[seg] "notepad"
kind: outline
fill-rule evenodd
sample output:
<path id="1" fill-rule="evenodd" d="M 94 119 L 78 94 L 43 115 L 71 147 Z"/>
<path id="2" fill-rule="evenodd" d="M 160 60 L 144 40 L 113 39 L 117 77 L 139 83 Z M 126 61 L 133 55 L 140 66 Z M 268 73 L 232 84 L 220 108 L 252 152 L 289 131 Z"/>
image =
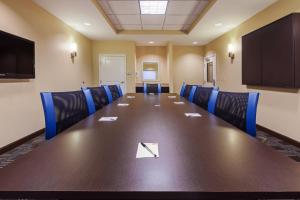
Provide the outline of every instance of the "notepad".
<path id="1" fill-rule="evenodd" d="M 136 158 L 155 158 L 155 156 L 150 152 L 149 151 L 149 150 L 141 145 L 141 143 L 138 143 L 137 151 L 136 156 Z M 157 155 L 156 159 L 157 158 L 159 157 L 158 144 L 158 143 L 144 143 L 153 153 Z"/>
<path id="2" fill-rule="evenodd" d="M 137 97 L 134 96 L 127 96 L 128 99 L 133 99 Z"/>
<path id="3" fill-rule="evenodd" d="M 160 104 L 156 104 L 153 106 L 157 107 L 160 107 Z"/>
<path id="4" fill-rule="evenodd" d="M 125 107 L 130 105 L 127 103 L 118 103 L 117 105 L 121 107 Z"/>
<path id="5" fill-rule="evenodd" d="M 185 116 L 188 117 L 201 117 L 201 114 L 197 113 L 185 113 Z"/>
<path id="6" fill-rule="evenodd" d="M 178 105 L 183 104 L 185 103 L 181 101 L 175 101 L 174 104 Z"/>
<path id="7" fill-rule="evenodd" d="M 168 96 L 168 98 L 172 99 L 176 98 L 176 96 Z"/>
<path id="8" fill-rule="evenodd" d="M 104 122 L 109 121 L 107 122 L 115 121 L 119 118 L 117 117 L 113 116 L 115 117 L 102 117 L 97 121 Z"/>

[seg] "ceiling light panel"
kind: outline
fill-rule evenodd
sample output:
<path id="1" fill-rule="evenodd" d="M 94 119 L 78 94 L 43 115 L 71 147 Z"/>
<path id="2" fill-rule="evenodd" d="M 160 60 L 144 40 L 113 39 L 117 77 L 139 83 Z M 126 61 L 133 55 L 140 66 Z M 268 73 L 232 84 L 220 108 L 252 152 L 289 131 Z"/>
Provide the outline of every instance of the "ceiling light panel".
<path id="1" fill-rule="evenodd" d="M 140 1 L 140 4 L 141 14 L 164 14 L 166 13 L 166 9 L 167 7 L 168 1 Z"/>

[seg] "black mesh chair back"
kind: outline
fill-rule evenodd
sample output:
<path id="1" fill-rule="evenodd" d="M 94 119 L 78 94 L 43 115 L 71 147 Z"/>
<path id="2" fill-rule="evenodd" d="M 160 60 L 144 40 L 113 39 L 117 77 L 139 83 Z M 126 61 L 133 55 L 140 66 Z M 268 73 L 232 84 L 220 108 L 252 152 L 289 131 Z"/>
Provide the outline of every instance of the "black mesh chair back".
<path id="1" fill-rule="evenodd" d="M 113 101 L 119 98 L 120 97 L 119 90 L 117 85 L 108 85 L 108 87 L 111 93 L 112 97 L 112 99 Z"/>
<path id="2" fill-rule="evenodd" d="M 246 131 L 246 117 L 248 102 L 249 93 L 239 93 L 223 92 L 219 92 L 218 95 L 216 102 L 215 111 L 215 115 L 230 123 L 235 126 L 244 131 Z"/>
<path id="3" fill-rule="evenodd" d="M 105 90 L 103 86 L 99 86 L 101 87 L 91 87 L 87 89 L 90 89 L 94 102 L 95 106 L 95 109 L 98 110 L 105 106 L 109 104 L 109 101 Z"/>
<path id="4" fill-rule="evenodd" d="M 193 99 L 193 103 L 194 103 L 199 106 L 206 110 L 208 109 L 208 103 L 210 99 L 211 94 L 214 88 L 210 87 L 197 87 L 196 91 L 195 91 Z"/>
<path id="5" fill-rule="evenodd" d="M 155 94 L 159 93 L 158 88 L 158 84 L 147 84 L 147 93 L 155 93 Z"/>
<path id="6" fill-rule="evenodd" d="M 88 116 L 89 114 L 87 103 L 84 93 L 81 91 L 75 91 L 71 92 L 54 92 L 52 93 L 54 108 L 55 106 L 56 126 L 56 133 L 59 133 L 76 123 Z"/>
<path id="7" fill-rule="evenodd" d="M 187 99 L 189 98 L 191 90 L 194 85 L 185 85 L 185 88 L 183 96 L 184 97 Z"/>

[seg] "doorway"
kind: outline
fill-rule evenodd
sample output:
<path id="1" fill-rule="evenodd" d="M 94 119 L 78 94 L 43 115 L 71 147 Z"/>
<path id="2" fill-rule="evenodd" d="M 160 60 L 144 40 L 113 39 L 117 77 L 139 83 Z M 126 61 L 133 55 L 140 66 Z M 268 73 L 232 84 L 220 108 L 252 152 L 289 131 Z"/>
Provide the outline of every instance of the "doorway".
<path id="1" fill-rule="evenodd" d="M 99 84 L 103 85 L 107 85 L 120 84 L 123 93 L 126 93 L 126 56 L 124 55 L 103 54 L 102 54 L 101 54 L 99 58 Z"/>
<path id="2" fill-rule="evenodd" d="M 204 58 L 204 86 L 216 86 L 216 55 L 214 54 L 211 55 Z"/>

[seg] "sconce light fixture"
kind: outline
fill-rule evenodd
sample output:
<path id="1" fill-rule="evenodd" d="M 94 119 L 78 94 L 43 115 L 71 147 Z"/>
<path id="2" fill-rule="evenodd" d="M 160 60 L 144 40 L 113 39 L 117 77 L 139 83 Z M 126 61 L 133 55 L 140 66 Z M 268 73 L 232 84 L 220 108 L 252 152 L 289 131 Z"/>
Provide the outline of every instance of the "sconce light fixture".
<path id="1" fill-rule="evenodd" d="M 232 44 L 228 44 L 228 55 L 230 59 L 231 57 L 231 60 L 232 62 L 235 57 L 234 50 L 234 45 Z"/>
<path id="2" fill-rule="evenodd" d="M 73 63 L 74 63 L 74 59 L 77 55 L 77 45 L 74 41 L 73 44 L 72 42 L 70 47 L 71 53 L 71 58 Z"/>

